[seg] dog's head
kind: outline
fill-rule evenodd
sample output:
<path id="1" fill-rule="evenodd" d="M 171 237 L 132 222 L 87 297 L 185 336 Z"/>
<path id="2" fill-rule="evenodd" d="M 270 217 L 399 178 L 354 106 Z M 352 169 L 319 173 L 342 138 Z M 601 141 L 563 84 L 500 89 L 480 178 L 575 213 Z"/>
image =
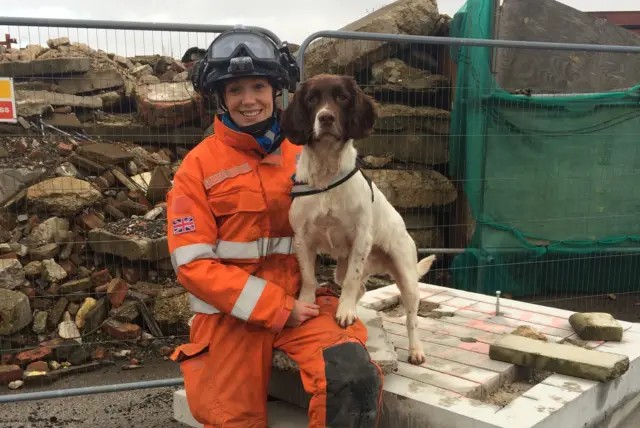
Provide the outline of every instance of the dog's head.
<path id="1" fill-rule="evenodd" d="M 344 144 L 351 139 L 358 140 L 369 136 L 372 132 L 377 115 L 374 102 L 360 88 L 354 78 L 350 76 L 321 74 L 313 77 L 305 81 L 296 92 L 294 99 L 282 114 L 280 125 L 284 136 L 294 144 L 299 145 L 311 144 L 315 141 L 329 137 Z"/>

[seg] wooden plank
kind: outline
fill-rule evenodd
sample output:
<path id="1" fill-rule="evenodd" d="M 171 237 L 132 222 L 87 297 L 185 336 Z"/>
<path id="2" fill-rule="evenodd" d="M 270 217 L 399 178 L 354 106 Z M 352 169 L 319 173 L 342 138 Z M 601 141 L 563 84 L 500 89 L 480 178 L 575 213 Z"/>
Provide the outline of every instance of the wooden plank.
<path id="1" fill-rule="evenodd" d="M 420 340 L 431 343 L 434 343 L 478 353 L 488 355 L 490 345 L 482 342 L 464 342 L 457 337 L 450 335 L 438 334 L 425 330 L 418 329 Z M 387 321 L 383 321 L 383 327 L 388 332 L 394 332 L 406 337 L 407 333 L 406 328 L 404 324 Z"/>
<path id="2" fill-rule="evenodd" d="M 482 389 L 481 384 L 431 370 L 422 366 L 417 366 L 402 360 L 399 353 L 398 363 L 398 367 L 395 374 L 402 376 L 436 387 L 451 391 L 470 398 L 482 398 Z"/>

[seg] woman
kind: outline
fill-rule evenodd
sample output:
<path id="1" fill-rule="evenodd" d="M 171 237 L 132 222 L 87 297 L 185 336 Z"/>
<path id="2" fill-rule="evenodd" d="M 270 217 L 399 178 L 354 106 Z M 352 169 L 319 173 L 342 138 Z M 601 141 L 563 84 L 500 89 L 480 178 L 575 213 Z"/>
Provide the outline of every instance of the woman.
<path id="1" fill-rule="evenodd" d="M 305 390 L 312 395 L 309 411 L 310 427 L 376 427 L 382 384 L 381 370 L 370 359 L 365 347 L 367 335 L 366 328 L 360 321 L 346 329 L 339 327 L 334 318 L 338 300 L 328 289 L 319 288 L 315 305 L 298 301 L 300 274 L 292 243 L 292 231 L 288 222 L 292 181 L 300 148 L 283 138 L 279 130 L 279 112 L 274 103 L 281 90 L 295 85 L 295 61 L 286 48 L 280 48 L 270 39 L 262 34 L 239 28 L 221 34 L 208 48 L 206 57 L 196 65 L 192 78 L 195 87 L 202 95 L 215 94 L 224 113 L 214 118 L 213 135 L 205 139 L 187 155 L 175 175 L 173 186 L 168 195 L 168 243 L 178 280 L 190 293 L 191 308 L 196 314 L 191 325 L 190 342 L 177 348 L 171 359 L 180 362 L 189 406 L 194 418 L 208 427 L 241 428 L 266 428 L 266 403 L 273 348 L 280 348 L 299 364 Z"/>

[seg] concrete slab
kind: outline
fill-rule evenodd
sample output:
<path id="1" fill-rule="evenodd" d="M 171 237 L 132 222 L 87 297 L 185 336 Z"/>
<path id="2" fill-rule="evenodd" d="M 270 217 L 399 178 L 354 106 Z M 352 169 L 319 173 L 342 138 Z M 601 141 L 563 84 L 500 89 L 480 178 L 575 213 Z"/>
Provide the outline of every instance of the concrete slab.
<path id="1" fill-rule="evenodd" d="M 306 428 L 308 425 L 308 418 L 306 410 L 281 401 L 272 401 L 268 403 L 268 428 Z M 203 428 L 203 424 L 196 421 L 191 414 L 187 402 L 185 390 L 182 389 L 174 392 L 173 411 L 175 420 L 182 423 L 187 426 L 195 428 Z"/>
<path id="2" fill-rule="evenodd" d="M 611 415 L 627 415 L 637 403 L 640 392 L 640 324 L 620 322 L 625 330 L 622 342 L 588 342 L 596 349 L 630 357 L 629 370 L 613 382 L 598 382 L 557 374 L 553 374 L 530 388 L 506 405 L 498 405 L 486 399 L 488 395 L 518 378 L 519 370 L 515 365 L 491 360 L 488 354 L 491 345 L 521 325 L 527 325 L 546 335 L 551 343 L 570 338 L 578 338 L 568 321 L 573 312 L 505 299 L 501 299 L 501 316 L 495 316 L 495 297 L 426 284 L 420 284 L 421 299 L 440 304 L 439 310 L 453 313 L 453 317 L 444 316 L 439 319 L 421 318 L 418 331 L 428 360 L 421 367 L 406 363 L 408 340 L 403 317 L 392 317 L 382 314 L 382 326 L 398 357 L 397 370 L 385 376 L 383 403 L 379 428 L 405 427 L 460 428 L 551 428 L 576 426 L 594 428 L 606 423 L 606 428 L 616 428 L 623 418 Z M 301 408 L 307 408 L 309 396 L 302 387 L 299 374 L 273 370 L 269 394 Z M 395 284 L 365 293 L 359 306 L 379 311 L 399 303 L 399 292 Z"/>

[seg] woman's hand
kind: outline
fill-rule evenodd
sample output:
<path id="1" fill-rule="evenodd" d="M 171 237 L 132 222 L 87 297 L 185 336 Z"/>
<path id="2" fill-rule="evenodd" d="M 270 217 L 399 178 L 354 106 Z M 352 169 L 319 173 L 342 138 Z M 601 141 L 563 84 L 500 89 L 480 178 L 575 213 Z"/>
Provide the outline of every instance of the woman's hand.
<path id="1" fill-rule="evenodd" d="M 303 302 L 299 300 L 295 300 L 293 309 L 286 323 L 286 326 L 291 327 L 295 327 L 303 323 L 309 319 L 315 317 L 319 315 L 319 306 L 314 303 L 309 303 Z"/>

